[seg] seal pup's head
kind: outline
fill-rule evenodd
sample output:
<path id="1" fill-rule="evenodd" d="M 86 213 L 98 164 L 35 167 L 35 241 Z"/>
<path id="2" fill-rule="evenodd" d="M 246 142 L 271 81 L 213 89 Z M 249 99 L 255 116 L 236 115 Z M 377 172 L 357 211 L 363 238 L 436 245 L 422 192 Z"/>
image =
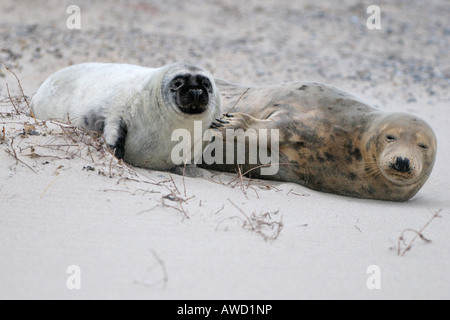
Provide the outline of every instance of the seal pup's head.
<path id="1" fill-rule="evenodd" d="M 208 112 L 216 115 L 220 114 L 220 101 L 217 89 L 212 76 L 205 70 L 197 66 L 181 63 L 177 63 L 168 66 L 161 82 L 161 94 L 166 103 L 172 107 L 177 113 L 181 113 L 184 116 L 191 116 L 203 118 L 203 113 Z"/>
<path id="2" fill-rule="evenodd" d="M 400 190 L 405 190 L 405 194 L 414 194 L 419 191 L 430 175 L 434 165 L 436 157 L 437 144 L 436 137 L 431 127 L 424 121 L 413 115 L 402 113 L 393 113 L 382 117 L 372 125 L 369 131 L 372 135 L 366 148 L 370 155 L 369 162 L 372 161 L 371 171 L 374 177 L 382 177 L 392 185 L 400 187 Z"/>

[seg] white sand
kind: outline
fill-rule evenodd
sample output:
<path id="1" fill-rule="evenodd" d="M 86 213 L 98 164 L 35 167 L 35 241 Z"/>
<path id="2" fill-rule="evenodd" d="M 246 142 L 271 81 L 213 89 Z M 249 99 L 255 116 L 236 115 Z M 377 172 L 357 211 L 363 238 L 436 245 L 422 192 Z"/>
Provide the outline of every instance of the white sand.
<path id="1" fill-rule="evenodd" d="M 16 54 L 15 69 L 27 94 L 32 95 L 47 76 L 62 67 L 84 61 L 125 62 L 155 66 L 181 59 L 206 66 L 217 76 L 236 82 L 259 84 L 295 80 L 319 80 L 344 88 L 388 110 L 413 112 L 426 120 L 436 131 L 439 147 L 435 169 L 429 181 L 414 199 L 405 203 L 362 200 L 320 193 L 295 184 L 239 180 L 233 175 L 217 174 L 209 180 L 185 178 L 161 172 L 125 168 L 110 161 L 112 156 L 98 152 L 81 141 L 76 147 L 55 149 L 54 145 L 75 144 L 56 123 L 34 128 L 41 135 L 21 137 L 26 121 L 34 125 L 34 119 L 8 114 L 13 108 L 6 101 L 6 82 L 14 95 L 18 92 L 16 82 L 7 71 L 1 69 L 0 144 L 5 127 L 6 139 L 0 146 L 0 299 L 31 298 L 62 299 L 100 298 L 177 299 L 308 299 L 312 298 L 413 299 L 450 299 L 450 235 L 449 231 L 450 149 L 449 68 L 449 32 L 445 15 L 450 9 L 446 1 L 392 5 L 382 3 L 383 29 L 377 34 L 365 30 L 365 5 L 352 6 L 348 0 L 338 7 L 332 3 L 315 6 L 304 0 L 292 7 L 275 1 L 250 1 L 244 5 L 239 1 L 196 1 L 176 5 L 177 1 L 138 2 L 110 1 L 106 4 L 79 1 L 83 16 L 81 31 L 68 31 L 65 27 L 67 6 L 59 1 L 5 1 L 0 4 L 1 59 L 9 63 Z M 404 229 L 420 230 L 440 208 L 440 217 L 433 220 L 423 233 L 431 244 L 418 239 L 404 257 L 397 254 L 398 240 Z M 81 268 L 81 290 L 68 290 L 66 268 L 75 264 Z M 380 266 L 381 290 L 369 290 L 367 268 L 372 265 Z M 270 224 L 258 231 L 251 213 Z M 414 233 L 406 233 L 403 249 L 413 239 Z M 23 163 L 16 160 L 7 150 L 14 151 Z M 94 171 L 82 170 L 87 166 L 95 167 Z"/>

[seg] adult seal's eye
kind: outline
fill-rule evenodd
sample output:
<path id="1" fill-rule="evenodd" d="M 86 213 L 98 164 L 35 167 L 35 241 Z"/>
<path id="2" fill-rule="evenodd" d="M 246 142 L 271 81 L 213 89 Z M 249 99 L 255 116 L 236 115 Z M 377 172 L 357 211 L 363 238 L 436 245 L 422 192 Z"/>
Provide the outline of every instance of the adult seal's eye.
<path id="1" fill-rule="evenodd" d="M 172 82 L 171 89 L 171 90 L 176 91 L 180 90 L 183 86 L 184 86 L 185 82 L 183 79 L 179 78 L 180 79 L 176 79 Z"/>
<path id="2" fill-rule="evenodd" d="M 389 142 L 393 142 L 399 139 L 396 137 L 396 136 L 388 134 L 387 136 L 386 134 L 386 140 Z"/>
<path id="3" fill-rule="evenodd" d="M 429 147 L 425 144 L 424 143 L 420 143 L 419 146 L 421 149 L 425 151 L 428 150 Z"/>

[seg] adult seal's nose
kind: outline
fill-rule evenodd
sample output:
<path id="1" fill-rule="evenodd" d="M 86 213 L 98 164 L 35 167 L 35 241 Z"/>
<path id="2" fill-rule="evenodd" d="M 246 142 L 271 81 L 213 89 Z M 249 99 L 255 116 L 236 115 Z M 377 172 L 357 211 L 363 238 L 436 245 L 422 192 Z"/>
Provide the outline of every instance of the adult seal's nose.
<path id="1" fill-rule="evenodd" d="M 403 173 L 407 173 L 411 171 L 410 162 L 411 161 L 407 158 L 397 157 L 396 161 L 395 162 L 392 166 L 393 169 L 399 172 Z"/>

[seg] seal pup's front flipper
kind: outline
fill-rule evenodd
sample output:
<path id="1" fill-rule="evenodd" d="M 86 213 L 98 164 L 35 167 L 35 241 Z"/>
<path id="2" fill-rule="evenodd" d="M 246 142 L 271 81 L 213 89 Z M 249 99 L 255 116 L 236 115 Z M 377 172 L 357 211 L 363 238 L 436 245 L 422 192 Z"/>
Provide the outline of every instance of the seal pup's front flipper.
<path id="1" fill-rule="evenodd" d="M 106 141 L 108 145 L 113 152 L 116 157 L 121 160 L 125 158 L 125 145 L 126 139 L 128 132 L 128 128 L 124 120 L 121 117 L 118 124 L 109 124 L 105 125 L 105 128 L 103 133 Z M 114 141 L 115 138 L 115 143 L 110 143 L 110 141 Z"/>

